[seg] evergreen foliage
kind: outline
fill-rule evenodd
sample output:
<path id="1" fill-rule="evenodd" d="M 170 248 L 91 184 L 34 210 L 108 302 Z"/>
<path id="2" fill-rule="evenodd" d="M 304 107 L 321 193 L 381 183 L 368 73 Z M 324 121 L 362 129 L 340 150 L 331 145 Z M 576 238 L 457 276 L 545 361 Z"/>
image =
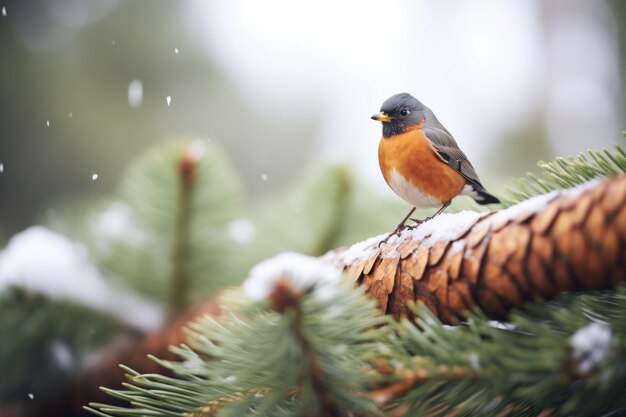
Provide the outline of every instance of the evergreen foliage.
<path id="1" fill-rule="evenodd" d="M 258 225 L 258 234 L 252 246 L 264 248 L 265 254 L 257 259 L 260 260 L 287 250 L 314 255 L 321 255 L 332 248 L 332 243 L 337 233 L 338 226 L 346 216 L 349 197 L 354 188 L 347 167 L 338 165 L 336 166 L 327 166 L 320 170 L 309 172 L 283 195 L 277 198 L 265 200 L 260 206 L 257 214 L 253 214 L 254 224 Z M 262 245 L 261 238 L 267 243 Z M 274 238 L 268 240 L 268 235 Z"/>
<path id="2" fill-rule="evenodd" d="M 581 295 L 565 294 L 556 302 L 530 304 L 522 311 L 511 313 L 508 324 L 488 321 L 479 312 L 469 315 L 465 323 L 457 327 L 444 326 L 423 306 L 417 308 L 417 325 L 404 321 L 397 326 L 399 337 L 407 354 L 403 359 L 404 372 L 414 378 L 414 385 L 395 402 L 403 406 L 412 405 L 406 415 L 422 415 L 443 416 L 448 415 L 521 416 L 538 415 L 547 410 L 558 416 L 616 415 L 626 412 L 626 285 L 613 292 L 598 292 Z M 576 341 L 574 334 L 583 331 Z M 594 332 L 594 325 L 601 329 Z"/>
<path id="3" fill-rule="evenodd" d="M 347 245 L 385 231 L 402 217 L 405 205 L 375 198 L 370 191 L 363 191 L 363 187 L 355 182 L 348 167 L 344 165 L 323 165 L 314 170 L 310 170 L 296 180 L 290 188 L 282 193 L 259 202 L 251 212 L 250 218 L 256 229 L 255 238 L 242 248 L 242 258 L 253 262 L 248 264 L 240 271 L 243 278 L 253 264 L 284 251 L 291 251 L 316 256 L 321 255 L 341 245 Z"/>
<path id="4" fill-rule="evenodd" d="M 383 232 L 403 214 L 404 206 L 376 199 L 356 185 L 347 167 L 343 165 L 324 165 L 301 176 L 285 191 L 252 205 L 246 204 L 241 181 L 226 157 L 215 143 L 181 140 L 158 145 L 132 162 L 123 177 L 118 196 L 94 201 L 77 201 L 65 202 L 46 214 L 44 223 L 86 245 L 94 262 L 107 277 L 178 310 L 193 301 L 197 301 L 228 285 L 238 284 L 255 263 L 287 250 L 312 255 L 320 255 L 334 248 Z M 186 148 L 201 147 L 191 186 L 186 190 L 180 170 Z M 249 226 L 249 236 L 238 236 L 232 224 L 241 220 Z"/>
<path id="5" fill-rule="evenodd" d="M 237 173 L 217 144 L 204 141 L 179 140 L 159 144 L 134 160 L 123 175 L 118 193 L 104 198 L 65 200 L 47 211 L 42 223 L 86 246 L 89 257 L 115 288 L 132 288 L 141 295 L 161 302 L 173 315 L 193 302 L 207 297 L 226 286 L 240 283 L 252 265 L 281 251 L 292 250 L 317 255 L 344 244 L 382 232 L 402 214 L 404 207 L 366 196 L 361 186 L 356 186 L 347 168 L 341 165 L 325 165 L 294 179 L 292 186 L 272 198 L 252 205 L 246 204 L 243 187 Z M 50 345 L 68 346 L 78 368 L 88 352 L 108 342 L 123 329 L 116 319 L 93 311 L 87 306 L 43 298 L 32 293 L 17 298 L 13 292 L 3 292 L 0 297 L 0 367 L 5 377 L 0 378 L 0 401 L 29 401 L 28 392 L 40 397 L 52 385 L 55 393 L 73 373 L 54 368 L 54 362 L 43 363 L 44 359 L 50 361 Z M 233 235 L 233 222 L 242 219 L 249 221 L 254 232 L 248 241 Z"/>
<path id="6" fill-rule="evenodd" d="M 130 380 L 124 391 L 106 391 L 133 404 L 131 408 L 92 404 L 90 410 L 101 415 L 249 415 L 401 415 L 447 415 L 535 415 L 549 408 L 554 415 L 592 415 L 624 412 L 626 290 L 580 295 L 567 295 L 553 303 L 538 303 L 511 315 L 509 324 L 497 327 L 476 311 L 460 326 L 442 326 L 424 307 L 417 307 L 417 328 L 410 322 L 389 323 L 358 290 L 345 283 L 327 298 L 314 297 L 312 292 L 301 293 L 288 308 L 280 309 L 270 302 L 254 303 L 235 291 L 223 306 L 231 313 L 220 319 L 204 318 L 191 325 L 188 344 L 174 348 L 181 362 L 159 362 L 175 376 L 141 375 L 127 368 Z M 238 176 L 217 146 L 204 142 L 177 141 L 159 145 L 133 163 L 123 178 L 119 196 L 89 205 L 71 206 L 48 218 L 55 227 L 86 244 L 95 263 L 110 277 L 168 305 L 172 314 L 229 284 L 239 283 L 252 264 L 286 249 L 316 255 L 383 231 L 403 214 L 403 208 L 364 195 L 343 166 L 327 166 L 296 181 L 287 192 L 248 208 Z M 62 386 L 72 372 L 51 357 L 51 345 L 67 349 L 77 363 L 92 349 L 105 343 L 124 328 L 117 321 L 72 304 L 48 300 L 16 289 L 0 294 L 0 335 L 21 335 L 0 346 L 4 383 L 0 384 L 0 401 L 13 400 L 27 392 L 43 392 L 42 386 Z M 522 181 L 507 204 L 541 193 L 578 184 L 600 176 L 626 171 L 626 152 L 616 144 L 615 151 L 589 151 L 588 155 L 541 164 L 545 177 L 530 176 Z M 232 222 L 243 218 L 249 220 L 254 232 L 247 242 L 232 235 Z M 573 340 L 586 329 L 595 329 L 599 343 L 583 351 Z"/>
<path id="7" fill-rule="evenodd" d="M 537 415 L 548 408 L 553 415 L 584 416 L 626 412 L 626 313 L 626 288 L 580 295 L 566 294 L 555 302 L 531 304 L 524 312 L 513 312 L 508 323 L 490 322 L 478 312 L 468 315 L 467 321 L 458 326 L 444 326 L 422 305 L 416 307 L 417 322 L 385 323 L 358 290 L 344 285 L 333 298 L 321 302 L 310 295 L 303 296 L 301 320 L 294 309 L 280 313 L 259 305 L 240 307 L 226 318 L 218 320 L 206 317 L 191 326 L 189 345 L 175 349 L 182 362 L 160 362 L 177 376 L 141 375 L 127 368 L 129 381 L 125 391 L 106 390 L 112 395 L 132 403 L 133 409 L 92 403 L 88 409 L 102 416 L 166 416 L 195 415 L 220 416 L 327 415 L 314 380 L 319 378 L 338 415 L 381 415 L 385 412 L 395 415 L 453 415 L 516 416 Z M 576 348 L 575 335 L 596 323 L 609 335 L 604 339 L 590 332 L 582 346 Z M 397 394 L 391 401 L 380 392 Z M 378 399 L 379 409 L 372 409 L 374 399 Z M 319 364 L 320 370 L 311 367 L 312 360 Z"/>
<path id="8" fill-rule="evenodd" d="M 538 415 L 546 410 L 557 416 L 613 415 L 626 412 L 626 313 L 626 286 L 612 292 L 598 292 L 581 295 L 566 294 L 555 302 L 530 304 L 526 311 L 513 313 L 508 324 L 489 321 L 478 312 L 468 315 L 467 321 L 458 326 L 444 326 L 422 305 L 416 307 L 417 322 L 383 323 L 359 290 L 344 286 L 332 299 L 322 303 L 307 294 L 302 301 L 303 310 L 301 323 L 295 310 L 286 310 L 281 314 L 257 305 L 241 309 L 221 321 L 205 317 L 193 325 L 188 345 L 175 349 L 182 362 L 159 362 L 176 374 L 174 378 L 157 375 L 140 375 L 127 368 L 129 381 L 125 391 L 106 390 L 112 395 L 132 403 L 133 409 L 92 403 L 88 409 L 101 416 L 168 416 L 193 415 L 221 416 L 328 415 L 313 379 L 319 378 L 338 415 L 381 415 L 385 412 L 395 415 L 523 416 Z M 576 347 L 575 335 L 595 324 L 605 329 L 609 337 L 604 339 L 590 332 L 582 347 Z M 391 401 L 380 392 L 397 394 Z M 320 371 L 313 371 L 312 361 L 319 363 Z M 373 408 L 373 399 L 378 399 L 379 409 Z"/>
<path id="9" fill-rule="evenodd" d="M 374 303 L 346 282 L 339 281 L 324 297 L 315 296 L 314 290 L 299 295 L 280 310 L 265 302 L 252 304 L 232 303 L 240 306 L 218 321 L 207 316 L 192 325 L 187 345 L 175 349 L 182 362 L 159 362 L 177 375 L 173 378 L 156 375 L 140 375 L 128 368 L 130 382 L 124 391 L 107 391 L 115 396 L 133 403 L 137 408 L 129 409 L 92 403 L 88 409 L 100 415 L 124 415 L 179 416 L 194 412 L 198 415 L 245 416 L 309 415 L 313 416 L 334 415 L 345 415 L 345 409 L 374 416 L 382 414 L 364 393 L 372 381 L 373 369 L 367 359 L 378 349 L 383 332 L 377 327 L 387 319 L 375 313 Z M 237 293 L 230 295 L 240 300 L 245 295 Z"/>
<path id="10" fill-rule="evenodd" d="M 228 236 L 228 223 L 243 210 L 243 189 L 236 172 L 218 148 L 206 140 L 168 142 L 152 149 L 132 163 L 123 178 L 120 190 L 120 199 L 91 221 L 93 236 L 90 247 L 103 271 L 115 277 L 123 277 L 124 281 L 142 293 L 168 303 L 171 311 L 179 311 L 187 306 L 192 294 L 198 299 L 224 286 L 231 274 L 229 258 L 233 257 L 235 248 Z M 110 220 L 119 222 L 119 232 L 111 232 Z"/>
<path id="11" fill-rule="evenodd" d="M 465 322 L 456 326 L 444 326 L 423 306 L 415 306 L 416 322 L 389 322 L 374 311 L 358 289 L 341 286 L 327 302 L 306 291 L 289 308 L 277 309 L 270 297 L 259 305 L 238 294 L 223 303 L 232 313 L 220 319 L 204 318 L 192 325 L 188 344 L 174 349 L 181 362 L 158 362 L 174 373 L 173 377 L 152 374 L 143 376 L 127 368 L 129 381 L 124 391 L 106 390 L 112 395 L 130 402 L 131 408 L 92 404 L 87 409 L 101 416 L 274 415 L 442 415 L 535 415 L 548 412 L 552 415 L 614 415 L 626 412 L 626 313 L 626 289 L 584 294 L 567 294 L 552 302 L 537 302 L 511 314 L 507 323 L 490 322 L 479 312 L 469 313 Z M 615 153 L 590 152 L 588 156 L 545 164 L 546 180 L 527 179 L 516 198 L 577 184 L 596 177 L 624 171 L 624 151 L 617 145 Z M 346 191 L 339 186 L 336 196 Z"/>
<path id="12" fill-rule="evenodd" d="M 125 330 L 125 326 L 109 317 L 68 302 L 53 301 L 18 288 L 11 288 L 0 294 L 0 365 L 2 375 L 0 379 L 0 402 L 8 402 L 28 399 L 28 394 L 36 396 L 38 400 L 56 396 L 75 374 L 81 361 L 92 349 L 112 340 L 113 336 Z M 81 320 L 67 321 L 65 317 L 81 317 Z"/>
<path id="13" fill-rule="evenodd" d="M 510 194 L 508 198 L 503 199 L 503 205 L 507 207 L 527 199 L 533 196 L 560 189 L 576 186 L 600 176 L 607 176 L 626 172 L 626 151 L 616 143 L 614 152 L 604 149 L 600 151 L 588 150 L 587 154 L 581 153 L 576 157 L 560 158 L 548 163 L 541 161 L 537 164 L 543 173 L 541 177 L 531 173 L 516 182 L 515 187 L 509 189 Z"/>

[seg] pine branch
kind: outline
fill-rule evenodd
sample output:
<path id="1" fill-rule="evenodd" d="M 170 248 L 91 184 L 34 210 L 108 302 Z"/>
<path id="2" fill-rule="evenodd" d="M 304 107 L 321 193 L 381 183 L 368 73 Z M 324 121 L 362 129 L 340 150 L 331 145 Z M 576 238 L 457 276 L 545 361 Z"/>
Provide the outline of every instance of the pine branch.
<path id="1" fill-rule="evenodd" d="M 464 312 L 478 306 L 491 318 L 503 318 L 509 310 L 536 298 L 549 299 L 564 291 L 609 288 L 626 278 L 626 269 L 623 260 L 626 256 L 626 174 L 592 182 L 571 190 L 557 191 L 535 198 L 505 210 L 483 214 L 468 212 L 441 215 L 432 220 L 389 240 L 387 244 L 379 248 L 380 236 L 356 245 L 349 249 L 329 253 L 326 259 L 341 266 L 350 278 L 377 300 L 382 310 L 397 317 L 408 315 L 407 302 L 422 301 L 443 321 L 449 323 L 461 318 Z"/>
<path id="2" fill-rule="evenodd" d="M 402 406 L 406 415 L 423 415 L 442 416 L 475 415 L 496 416 L 539 415 L 550 409 L 550 415 L 614 415 L 626 411 L 626 399 L 623 394 L 626 383 L 626 327 L 624 317 L 626 309 L 626 286 L 621 286 L 615 293 L 603 292 L 591 293 L 583 297 L 565 295 L 555 302 L 529 304 L 524 312 L 514 312 L 506 325 L 487 321 L 482 313 L 470 314 L 462 327 L 446 327 L 423 305 L 414 310 L 416 317 L 415 324 L 405 320 L 398 324 L 400 346 L 406 353 L 395 358 L 402 361 L 402 366 L 389 367 L 397 379 L 391 383 L 374 389 L 372 395 L 382 407 Z M 589 316 L 589 311 L 594 311 L 594 317 Z"/>
<path id="3" fill-rule="evenodd" d="M 150 415 L 154 416 L 193 415 L 264 416 L 287 415 L 328 416 L 346 416 L 350 412 L 373 416 L 381 414 L 364 393 L 373 375 L 365 359 L 380 341 L 381 333 L 376 330 L 386 320 L 374 312 L 373 303 L 343 280 L 324 290 L 313 288 L 304 291 L 291 285 L 288 281 L 278 279 L 264 303 L 253 304 L 236 301 L 227 304 L 236 310 L 218 320 L 206 316 L 193 324 L 186 345 L 173 349 L 182 362 L 154 360 L 173 373 L 173 377 L 154 374 L 143 374 L 127 369 L 127 376 L 131 382 L 121 390 L 106 390 L 111 395 L 134 405 L 132 409 L 93 403 L 86 409 L 99 415 L 114 416 Z M 234 292 L 229 299 L 241 300 L 244 295 Z"/>
<path id="4" fill-rule="evenodd" d="M 3 415 L 2 406 L 14 402 L 19 402 L 29 398 L 27 394 L 37 395 L 37 402 L 44 402 L 60 395 L 71 383 L 72 378 L 78 373 L 78 358 L 100 345 L 115 339 L 116 334 L 120 339 L 124 335 L 129 338 L 135 336 L 134 332 L 122 323 L 107 316 L 71 302 L 55 300 L 15 287 L 4 291 L 0 296 L 0 367 L 2 375 L 0 385 L 0 415 Z M 80 318 L 69 323 L 63 319 L 68 316 Z"/>
<path id="5" fill-rule="evenodd" d="M 222 415 L 242 416 L 249 415 L 355 415 L 365 396 L 393 415 L 487 415 L 536 415 L 548 409 L 554 415 L 596 415 L 624 410 L 623 386 L 626 382 L 626 286 L 613 293 L 603 292 L 582 296 L 566 295 L 554 302 L 527 305 L 525 312 L 514 312 L 507 324 L 488 322 L 482 313 L 470 314 L 460 327 L 445 326 L 423 305 L 414 310 L 415 321 L 383 326 L 371 308 L 344 302 L 361 298 L 360 292 L 347 287 L 325 302 L 315 299 L 315 290 L 299 293 L 279 278 L 267 298 L 268 306 L 264 308 L 242 302 L 242 295 L 237 292 L 224 299 L 225 304 L 236 308 L 237 313 L 216 320 L 205 317 L 193 325 L 188 344 L 174 350 L 183 362 L 155 361 L 173 372 L 174 377 L 141 373 L 125 368 L 131 383 L 125 385 L 125 390 L 106 390 L 110 394 L 133 404 L 134 408 L 92 403 L 88 409 L 101 416 L 178 415 L 199 416 Z M 596 325 L 609 330 L 610 339 L 594 336 L 600 344 L 582 343 L 575 339 Z M 342 381 L 367 385 L 348 390 Z M 380 411 L 368 409 L 368 415 L 379 415 Z M 312 362 L 322 373 L 311 369 Z M 300 319 L 296 309 L 302 307 Z M 302 394 L 308 386 L 309 395 Z M 324 395 L 331 403 L 325 405 Z"/>
<path id="6" fill-rule="evenodd" d="M 423 301 L 442 319 L 449 321 L 464 317 L 465 311 L 478 305 L 491 317 L 501 317 L 509 310 L 532 298 L 555 297 L 561 291 L 599 288 L 612 285 L 626 276 L 623 269 L 626 214 L 626 176 L 619 176 L 592 183 L 577 189 L 553 193 L 497 213 L 441 215 L 440 222 L 426 223 L 414 231 L 395 240 L 381 250 L 377 248 L 379 237 L 346 251 L 331 253 L 325 257 L 326 261 L 342 263 L 350 277 L 359 276 L 357 282 L 379 301 L 385 312 L 400 315 L 411 313 L 410 305 L 414 300 Z M 232 345 L 233 335 L 216 322 L 201 328 L 193 327 L 197 335 L 193 347 L 200 355 L 192 354 L 187 350 L 176 350 L 189 363 L 197 363 L 208 357 L 219 357 L 226 354 L 212 349 L 216 346 L 233 349 L 231 361 L 235 361 L 247 349 Z M 223 391 L 198 407 L 206 407 L 210 401 L 217 401 L 210 406 L 251 407 L 255 400 L 249 398 L 250 394 L 268 389 L 269 381 L 239 389 L 226 396 Z M 429 376 L 422 368 L 416 368 L 415 373 L 406 372 L 397 385 L 386 386 L 386 391 L 374 390 L 371 398 L 386 403 L 382 398 L 391 397 Z M 267 358 L 256 357 L 240 365 L 253 374 L 259 373 L 258 364 L 265 362 Z M 452 366 L 438 368 L 441 376 L 463 378 L 468 375 Z M 334 321 L 340 331 L 347 331 L 351 321 Z M 211 335 L 216 345 L 207 351 L 205 346 L 207 335 Z M 247 344 L 258 346 L 260 335 L 255 334 Z M 255 328 L 264 325 L 247 321 L 238 324 Z M 303 363 L 283 355 L 284 363 Z M 285 395 L 297 383 L 279 389 Z M 170 365 L 170 371 L 180 375 L 181 369 Z M 284 340 L 285 335 L 272 334 L 275 340 Z M 275 372 L 287 372 L 276 363 Z M 216 375 L 212 368 L 202 375 Z M 226 398 L 241 398 L 234 404 Z M 593 262 L 594 256 L 600 256 L 601 262 Z M 291 333 L 291 340 L 299 340 Z M 333 340 L 328 346 L 337 345 Z M 582 245 L 570 243 L 580 241 Z"/>
<path id="7" fill-rule="evenodd" d="M 582 184 L 594 178 L 626 173 L 626 151 L 616 143 L 614 152 L 604 149 L 600 151 L 588 150 L 586 156 L 583 152 L 576 157 L 558 158 L 553 162 L 548 163 L 541 161 L 537 164 L 543 173 L 541 177 L 529 172 L 526 177 L 518 180 L 515 188 L 509 188 L 510 197 L 503 199 L 503 206 L 508 207 L 537 195 Z"/>
<path id="8" fill-rule="evenodd" d="M 47 221 L 86 245 L 94 262 L 108 279 L 119 281 L 145 295 L 162 302 L 169 308 L 171 317 L 192 303 L 240 278 L 239 266 L 229 260 L 238 250 L 229 236 L 229 224 L 243 212 L 243 189 L 237 174 L 217 145 L 199 139 L 191 141 L 172 141 L 155 146 L 133 161 L 123 176 L 117 198 L 87 209 L 81 216 L 76 208 L 63 215 L 63 209 Z"/>
<path id="9" fill-rule="evenodd" d="M 479 306 L 491 317 L 502 317 L 512 308 L 522 306 L 530 299 L 555 297 L 564 290 L 582 290 L 610 287 L 625 278 L 624 247 L 626 232 L 626 176 L 618 176 L 568 191 L 552 193 L 497 213 L 444 215 L 378 248 L 380 236 L 346 251 L 333 252 L 324 259 L 340 264 L 357 283 L 378 301 L 384 311 L 399 316 L 412 314 L 421 331 L 410 325 L 398 331 L 406 343 L 398 344 L 386 327 L 372 327 L 382 323 L 375 313 L 357 303 L 351 304 L 352 292 L 341 288 L 329 302 L 311 296 L 317 290 L 273 292 L 266 297 L 269 305 L 238 308 L 226 301 L 233 314 L 217 320 L 206 318 L 194 325 L 187 345 L 174 350 L 182 363 L 161 355 L 153 362 L 169 370 L 162 376 L 138 367 L 137 372 L 127 369 L 131 383 L 118 390 L 106 390 L 110 394 L 136 406 L 132 409 L 92 403 L 104 415 L 188 415 L 192 413 L 228 415 L 346 415 L 350 413 L 380 414 L 370 400 L 386 407 L 393 401 L 435 413 L 528 412 L 528 407 L 517 408 L 517 399 L 484 404 L 485 396 L 467 382 L 492 379 L 497 383 L 507 378 L 495 367 L 484 366 L 484 376 L 475 371 L 476 359 L 466 347 L 480 349 L 485 338 L 494 337 L 493 356 L 504 346 L 504 359 L 512 367 L 533 364 L 531 356 L 545 348 L 550 356 L 556 343 L 536 327 L 528 314 L 515 325 L 523 336 L 536 339 L 513 339 L 512 333 L 497 333 L 515 341 L 517 347 L 525 349 L 519 356 L 507 356 L 510 345 L 492 335 L 482 316 L 468 319 L 468 327 L 477 326 L 479 332 L 453 332 L 425 312 L 411 310 L 413 301 L 423 301 L 442 320 L 450 322 L 465 318 L 466 310 Z M 555 165 L 566 174 L 554 173 L 564 187 L 604 171 L 583 165 L 573 168 L 562 160 Z M 547 406 L 563 407 L 563 391 L 553 389 L 555 381 L 533 381 L 560 400 L 549 404 L 537 402 L 538 411 Z M 573 384 L 584 378 L 579 367 L 580 357 L 569 355 Z M 518 403 L 535 393 L 522 386 Z M 592 161 L 606 171 L 606 156 Z M 539 370 L 532 368 L 526 378 L 551 368 L 547 365 Z M 490 401 L 508 395 L 505 389 L 498 395 L 494 389 Z M 450 340 L 446 332 L 465 336 Z M 547 313 L 539 309 L 535 321 Z M 554 186 L 542 183 L 544 191 Z M 487 363 L 478 355 L 478 364 Z M 602 304 L 593 308 L 608 309 Z"/>
<path id="10" fill-rule="evenodd" d="M 188 147 L 183 152 L 180 158 L 179 167 L 179 188 L 177 210 L 174 225 L 172 259 L 172 275 L 170 280 L 171 288 L 169 295 L 169 304 L 170 316 L 174 316 L 185 308 L 188 302 L 189 280 L 189 270 L 188 266 L 190 231 L 191 201 L 193 194 L 193 188 L 196 178 L 197 162 Z"/>

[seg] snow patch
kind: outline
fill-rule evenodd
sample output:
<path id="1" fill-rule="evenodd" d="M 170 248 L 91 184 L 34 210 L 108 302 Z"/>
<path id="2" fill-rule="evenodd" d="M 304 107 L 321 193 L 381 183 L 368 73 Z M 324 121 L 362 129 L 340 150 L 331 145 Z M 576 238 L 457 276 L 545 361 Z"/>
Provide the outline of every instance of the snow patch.
<path id="1" fill-rule="evenodd" d="M 441 241 L 449 241 L 456 238 L 470 229 L 485 213 L 470 211 L 465 210 L 457 213 L 443 213 L 425 222 L 414 228 L 404 230 L 396 239 L 402 241 L 409 239 L 414 239 L 420 241 L 422 245 L 430 247 Z"/>
<path id="2" fill-rule="evenodd" d="M 397 235 L 391 236 L 386 243 L 380 245 L 381 253 L 381 258 L 392 258 L 398 256 L 397 250 L 400 245 L 406 241 L 415 239 L 419 241 L 421 246 L 427 247 L 431 247 L 440 241 L 448 241 L 457 238 L 471 228 L 479 219 L 488 214 L 479 212 L 467 211 L 451 214 L 447 213 L 441 214 L 415 227 L 408 227 Z M 386 238 L 389 233 L 385 233 L 355 244 L 339 255 L 339 261 L 344 265 L 350 265 L 357 261 L 368 259 L 378 249 L 380 242 Z"/>
<path id="3" fill-rule="evenodd" d="M 500 330 L 513 331 L 517 329 L 517 326 L 511 323 L 502 321 L 491 320 L 486 323 L 491 327 Z"/>
<path id="4" fill-rule="evenodd" d="M 508 208 L 500 210 L 493 214 L 489 219 L 492 224 L 503 224 L 513 220 L 525 214 L 533 214 L 542 211 L 555 197 L 566 197 L 579 194 L 587 190 L 596 186 L 602 179 L 598 178 L 568 189 L 556 190 L 530 198 L 526 200 Z"/>
<path id="5" fill-rule="evenodd" d="M 369 258 L 373 252 L 378 249 L 378 245 L 388 234 L 381 234 L 355 244 L 348 248 L 347 250 L 340 254 L 340 262 L 344 265 L 349 265 L 359 260 L 363 260 Z"/>
<path id="6" fill-rule="evenodd" d="M 391 236 L 385 244 L 380 245 L 382 258 L 392 258 L 398 256 L 397 250 L 401 244 L 408 240 L 417 240 L 422 247 L 429 248 L 442 241 L 449 241 L 457 239 L 483 218 L 492 225 L 500 225 L 505 224 L 525 214 L 532 214 L 537 213 L 544 209 L 546 205 L 558 196 L 567 197 L 580 194 L 586 190 L 595 187 L 602 179 L 596 179 L 568 189 L 554 191 L 534 197 L 508 208 L 495 212 L 485 212 L 463 211 L 456 213 L 443 213 L 415 227 L 407 227 L 398 235 Z M 344 265 L 349 265 L 357 261 L 368 259 L 377 248 L 379 244 L 389 234 L 383 234 L 355 244 L 339 255 L 339 261 Z M 462 248 L 462 241 L 454 242 L 453 250 Z"/>
<path id="7" fill-rule="evenodd" d="M 64 300 L 73 302 L 115 317 L 139 329 L 150 330 L 158 328 L 163 320 L 163 312 L 158 305 L 126 290 L 114 288 L 101 277 L 95 267 L 89 262 L 86 250 L 83 246 L 70 240 L 64 236 L 39 226 L 34 226 L 12 237 L 4 251 L 0 252 L 0 295 L 12 287 L 20 287 L 56 300 Z"/>
<path id="8" fill-rule="evenodd" d="M 274 289 L 277 281 L 286 279 L 294 290 L 305 292 L 311 290 L 314 296 L 319 299 L 324 300 L 335 294 L 335 285 L 341 281 L 341 271 L 317 258 L 287 251 L 262 262 L 252 268 L 248 278 L 243 284 L 244 293 L 252 300 L 259 300 L 266 299 Z"/>
<path id="9" fill-rule="evenodd" d="M 537 213 L 543 210 L 547 204 L 555 198 L 560 191 L 554 191 L 530 198 L 511 207 L 497 211 L 490 219 L 491 224 L 502 224 L 507 223 L 525 214 L 530 214 Z"/>
<path id="10" fill-rule="evenodd" d="M 578 371 L 583 375 L 588 374 L 595 366 L 606 358 L 610 352 L 612 337 L 612 333 L 610 328 L 607 324 L 599 322 L 594 322 L 576 331 L 570 338 L 570 346 L 572 349 L 572 356 L 578 363 Z"/>

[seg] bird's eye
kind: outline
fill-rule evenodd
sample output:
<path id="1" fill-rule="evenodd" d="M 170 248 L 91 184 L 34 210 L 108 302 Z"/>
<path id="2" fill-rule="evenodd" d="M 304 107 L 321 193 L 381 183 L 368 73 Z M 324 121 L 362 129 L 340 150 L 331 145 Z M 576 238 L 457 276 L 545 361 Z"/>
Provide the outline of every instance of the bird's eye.
<path id="1" fill-rule="evenodd" d="M 400 110 L 400 115 L 403 117 L 405 117 L 409 115 L 410 113 L 411 112 L 407 109 L 405 108 Z"/>

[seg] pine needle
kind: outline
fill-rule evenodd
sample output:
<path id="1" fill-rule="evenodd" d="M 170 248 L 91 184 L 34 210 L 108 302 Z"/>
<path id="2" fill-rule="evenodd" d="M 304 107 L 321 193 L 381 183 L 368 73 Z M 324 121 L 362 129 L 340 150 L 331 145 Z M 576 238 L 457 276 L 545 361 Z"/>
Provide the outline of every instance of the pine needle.
<path id="1" fill-rule="evenodd" d="M 541 171 L 540 177 L 529 172 L 525 178 L 519 179 L 514 187 L 509 188 L 509 197 L 503 199 L 503 205 L 507 207 L 515 204 L 537 195 L 556 190 L 573 187 L 598 177 L 613 175 L 620 173 L 626 173 L 626 152 L 620 145 L 615 144 L 615 150 L 602 149 L 601 151 L 588 150 L 586 154 L 582 153 L 575 157 L 564 158 L 558 157 L 552 162 L 548 163 L 541 161 L 537 164 Z"/>

